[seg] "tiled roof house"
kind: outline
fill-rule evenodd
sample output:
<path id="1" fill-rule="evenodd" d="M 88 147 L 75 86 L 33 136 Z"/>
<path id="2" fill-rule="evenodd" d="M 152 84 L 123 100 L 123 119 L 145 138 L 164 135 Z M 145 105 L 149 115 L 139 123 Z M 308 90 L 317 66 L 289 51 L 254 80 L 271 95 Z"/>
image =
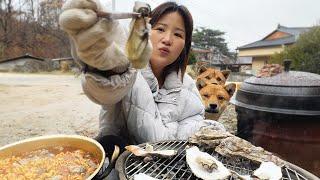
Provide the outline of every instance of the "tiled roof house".
<path id="1" fill-rule="evenodd" d="M 283 51 L 284 47 L 289 46 L 295 43 L 297 40 L 300 34 L 310 30 L 310 27 L 287 27 L 279 25 L 278 24 L 277 28 L 262 39 L 245 45 L 241 46 L 237 48 L 238 52 L 238 57 L 241 58 L 251 59 L 252 63 L 252 67 L 253 73 L 257 72 L 260 68 L 270 60 L 270 58 L 274 53 Z"/>

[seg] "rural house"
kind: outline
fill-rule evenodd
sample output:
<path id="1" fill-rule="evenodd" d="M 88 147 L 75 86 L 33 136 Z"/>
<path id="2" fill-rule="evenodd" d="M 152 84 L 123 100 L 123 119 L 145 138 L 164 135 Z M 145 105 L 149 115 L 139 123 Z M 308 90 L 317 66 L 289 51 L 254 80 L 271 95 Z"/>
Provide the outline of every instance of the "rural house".
<path id="1" fill-rule="evenodd" d="M 31 72 L 48 71 L 52 70 L 51 61 L 51 60 L 33 56 L 28 54 L 24 54 L 26 55 L 19 56 L 17 57 L 0 60 L 0 71 L 3 72 L 13 72 L 11 71 L 18 72 Z"/>
<path id="2" fill-rule="evenodd" d="M 275 30 L 262 39 L 258 41 L 241 46 L 237 48 L 238 52 L 238 58 L 242 58 L 246 57 L 247 59 L 250 58 L 252 62 L 252 73 L 255 74 L 263 65 L 267 64 L 270 59 L 270 58 L 274 53 L 278 53 L 284 50 L 285 47 L 294 44 L 297 40 L 300 34 L 309 30 L 311 28 L 307 27 L 288 27 L 282 26 L 279 24 Z"/>

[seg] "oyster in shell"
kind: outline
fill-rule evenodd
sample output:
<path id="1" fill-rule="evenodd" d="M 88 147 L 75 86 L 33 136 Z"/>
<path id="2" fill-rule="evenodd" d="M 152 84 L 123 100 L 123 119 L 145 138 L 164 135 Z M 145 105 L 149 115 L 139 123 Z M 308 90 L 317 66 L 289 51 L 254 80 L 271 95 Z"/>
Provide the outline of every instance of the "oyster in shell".
<path id="1" fill-rule="evenodd" d="M 253 175 L 259 178 L 260 179 L 277 180 L 281 179 L 282 177 L 282 175 L 281 168 L 272 162 L 262 162 L 259 168 L 254 171 Z"/>
<path id="2" fill-rule="evenodd" d="M 149 32 L 151 28 L 151 26 L 148 22 L 148 14 L 149 14 L 151 10 L 149 5 L 145 3 L 141 2 L 135 2 L 134 11 L 135 12 L 141 13 L 141 16 L 133 18 L 130 24 L 129 36 L 126 45 L 126 54 L 131 63 L 134 68 L 141 69 L 145 67 L 149 61 L 149 59 L 151 56 L 152 50 L 152 46 L 150 41 L 149 40 Z"/>
<path id="3" fill-rule="evenodd" d="M 285 165 L 285 161 L 274 155 L 272 153 L 265 150 L 261 147 L 257 147 L 253 145 L 249 142 L 245 140 L 235 136 L 231 136 L 221 140 L 221 142 L 215 149 L 215 151 L 224 156 L 232 157 L 233 156 L 238 156 L 260 163 L 268 161 L 270 161 L 281 167 Z"/>
<path id="4" fill-rule="evenodd" d="M 177 152 L 174 150 L 160 150 L 154 151 L 152 146 L 151 146 L 147 144 L 146 146 L 146 150 L 138 146 L 132 145 L 126 146 L 125 148 L 136 156 L 145 157 L 159 157 L 168 158 L 173 156 L 176 155 Z"/>
<path id="5" fill-rule="evenodd" d="M 194 144 L 196 144 L 202 147 L 209 148 L 211 149 L 216 147 L 216 146 L 220 144 L 221 140 L 222 140 L 233 135 L 226 131 L 225 130 L 215 129 L 210 126 L 207 127 L 204 127 L 202 128 L 197 132 L 189 138 L 189 143 Z"/>
<path id="6" fill-rule="evenodd" d="M 205 180 L 209 180 L 224 179 L 230 176 L 231 172 L 220 162 L 210 155 L 208 153 L 202 152 L 195 146 L 194 146 L 187 149 L 186 150 L 186 159 L 187 163 L 194 175 Z"/>

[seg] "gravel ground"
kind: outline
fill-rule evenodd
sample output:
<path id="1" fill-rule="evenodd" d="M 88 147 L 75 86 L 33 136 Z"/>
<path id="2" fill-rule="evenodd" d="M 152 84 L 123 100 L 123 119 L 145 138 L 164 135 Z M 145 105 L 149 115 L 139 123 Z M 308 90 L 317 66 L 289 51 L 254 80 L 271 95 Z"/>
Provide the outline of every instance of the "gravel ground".
<path id="1" fill-rule="evenodd" d="M 93 138 L 98 130 L 98 118 L 100 106 L 93 103 L 82 93 L 80 78 L 70 75 L 34 74 L 26 74 L 0 73 L 0 119 L 1 123 L 0 130 L 0 146 L 20 140 L 43 135 L 60 134 L 76 134 L 85 135 Z"/>
<path id="2" fill-rule="evenodd" d="M 90 137 L 96 136 L 98 129 L 98 119 L 100 106 L 92 102 L 83 94 L 79 77 L 73 75 L 57 74 L 32 74 L 0 73 L 0 119 L 1 123 L 0 130 L 0 146 L 24 139 L 43 135 L 60 134 L 78 134 Z M 236 129 L 236 117 L 233 105 L 229 105 L 220 117 L 218 121 L 224 124 L 231 133 L 235 133 Z"/>

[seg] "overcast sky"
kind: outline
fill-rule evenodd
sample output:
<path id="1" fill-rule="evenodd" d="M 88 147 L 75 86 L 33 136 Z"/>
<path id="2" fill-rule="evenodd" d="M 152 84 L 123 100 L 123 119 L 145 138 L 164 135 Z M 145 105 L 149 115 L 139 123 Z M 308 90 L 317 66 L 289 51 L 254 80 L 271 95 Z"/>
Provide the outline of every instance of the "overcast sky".
<path id="1" fill-rule="evenodd" d="M 261 39 L 271 32 L 276 29 L 278 23 L 284 26 L 293 27 L 305 27 L 320 24 L 320 0 L 176 0 L 177 3 L 185 5 L 190 10 L 193 17 L 195 27 L 203 26 L 208 28 L 221 30 L 226 33 L 225 38 L 228 44 L 228 47 L 233 51 L 236 47 L 244 45 Z M 116 4 L 116 11 L 131 11 L 135 0 L 115 0 Z M 149 3 L 153 8 L 165 1 L 163 0 L 139 0 Z M 110 10 L 112 6 L 112 0 L 101 0 Z"/>

